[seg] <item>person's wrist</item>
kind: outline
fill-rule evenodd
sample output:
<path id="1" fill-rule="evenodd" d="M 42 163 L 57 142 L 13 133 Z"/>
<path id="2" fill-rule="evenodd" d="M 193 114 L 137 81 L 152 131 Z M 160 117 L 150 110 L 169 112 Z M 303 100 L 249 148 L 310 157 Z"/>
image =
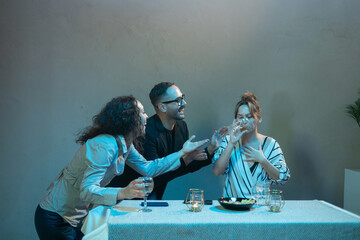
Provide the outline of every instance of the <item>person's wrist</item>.
<path id="1" fill-rule="evenodd" d="M 117 199 L 118 201 L 121 200 L 126 199 L 125 192 L 124 191 L 125 189 L 124 188 L 120 188 L 117 195 Z"/>
<path id="2" fill-rule="evenodd" d="M 262 156 L 260 159 L 259 163 L 263 166 L 263 165 L 267 163 L 268 160 L 267 160 L 265 156 Z"/>
<path id="3" fill-rule="evenodd" d="M 234 147 L 237 141 L 236 142 L 232 142 L 234 141 L 230 138 L 229 144 L 234 145 Z"/>
<path id="4" fill-rule="evenodd" d="M 182 148 L 179 152 L 178 150 L 179 158 L 186 156 L 185 155 L 185 153 L 183 149 Z"/>
<path id="5" fill-rule="evenodd" d="M 190 164 L 192 160 L 191 158 L 185 156 L 184 158 L 183 156 L 183 158 L 185 165 L 186 166 Z"/>
<path id="6" fill-rule="evenodd" d="M 214 153 L 216 151 L 217 147 L 212 144 L 210 144 L 207 148 L 207 150 L 210 155 Z"/>

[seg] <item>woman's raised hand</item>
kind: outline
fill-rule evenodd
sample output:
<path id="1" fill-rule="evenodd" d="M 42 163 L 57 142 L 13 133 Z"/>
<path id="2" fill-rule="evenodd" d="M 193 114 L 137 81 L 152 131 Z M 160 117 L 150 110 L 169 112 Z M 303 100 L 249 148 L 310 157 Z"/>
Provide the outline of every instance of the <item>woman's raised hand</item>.
<path id="1" fill-rule="evenodd" d="M 216 149 L 219 147 L 222 140 L 228 132 L 229 131 L 229 127 L 228 126 L 224 126 L 217 130 L 216 130 L 212 136 L 210 144 Z"/>

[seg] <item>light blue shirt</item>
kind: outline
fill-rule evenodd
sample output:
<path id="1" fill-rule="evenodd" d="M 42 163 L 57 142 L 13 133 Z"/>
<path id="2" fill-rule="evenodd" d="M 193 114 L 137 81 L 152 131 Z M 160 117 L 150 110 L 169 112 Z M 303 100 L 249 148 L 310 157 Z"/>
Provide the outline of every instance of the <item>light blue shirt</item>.
<path id="1" fill-rule="evenodd" d="M 119 135 L 123 150 L 123 154 L 118 154 L 118 146 L 115 138 L 110 135 L 100 135 L 87 141 L 78 151 L 71 162 L 61 172 L 57 177 L 50 185 L 47 193 L 40 203 L 41 208 L 57 213 L 73 226 L 76 227 L 87 214 L 93 204 L 100 205 L 115 205 L 117 202 L 117 195 L 120 188 L 105 187 L 115 176 L 123 173 L 125 163 L 144 176 L 157 176 L 176 169 L 181 165 L 178 151 L 163 158 L 156 159 L 153 161 L 148 161 L 131 145 L 129 149 L 126 148 L 125 139 Z"/>

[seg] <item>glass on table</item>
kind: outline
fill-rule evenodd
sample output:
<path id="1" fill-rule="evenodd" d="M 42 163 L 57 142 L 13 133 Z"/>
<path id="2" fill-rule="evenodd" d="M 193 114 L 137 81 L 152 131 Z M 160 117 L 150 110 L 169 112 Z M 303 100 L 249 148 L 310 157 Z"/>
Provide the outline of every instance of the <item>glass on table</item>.
<path id="1" fill-rule="evenodd" d="M 187 206 L 191 212 L 201 212 L 202 209 L 204 205 L 204 191 L 200 189 L 197 189 L 191 188 L 189 191 L 187 196 L 185 202 Z"/>
<path id="2" fill-rule="evenodd" d="M 146 193 L 143 204 L 144 206 L 137 211 L 142 212 L 151 212 L 152 210 L 147 207 L 147 199 L 148 195 L 152 192 L 154 184 L 153 182 L 153 178 L 151 177 L 140 177 L 145 187 L 145 189 L 143 191 Z"/>
<path id="3" fill-rule="evenodd" d="M 253 185 L 252 190 L 252 196 L 255 198 L 256 202 L 255 206 L 262 206 L 266 205 L 266 201 L 270 186 L 270 182 L 266 181 L 258 181 Z"/>
<path id="4" fill-rule="evenodd" d="M 284 196 L 283 198 L 283 193 L 281 190 L 273 189 L 271 190 L 270 190 L 268 195 L 267 196 L 266 200 L 266 204 L 268 207 L 270 212 L 280 212 L 285 203 Z"/>

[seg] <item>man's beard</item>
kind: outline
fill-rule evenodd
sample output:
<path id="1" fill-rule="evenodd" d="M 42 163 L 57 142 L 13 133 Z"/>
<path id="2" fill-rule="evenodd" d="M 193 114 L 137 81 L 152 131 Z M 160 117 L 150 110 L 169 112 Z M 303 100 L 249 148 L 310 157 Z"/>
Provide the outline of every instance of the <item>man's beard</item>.
<path id="1" fill-rule="evenodd" d="M 184 113 L 184 109 L 183 107 L 179 107 L 176 111 L 175 113 L 175 111 L 169 115 L 169 117 L 175 120 L 183 120 L 185 117 Z"/>

